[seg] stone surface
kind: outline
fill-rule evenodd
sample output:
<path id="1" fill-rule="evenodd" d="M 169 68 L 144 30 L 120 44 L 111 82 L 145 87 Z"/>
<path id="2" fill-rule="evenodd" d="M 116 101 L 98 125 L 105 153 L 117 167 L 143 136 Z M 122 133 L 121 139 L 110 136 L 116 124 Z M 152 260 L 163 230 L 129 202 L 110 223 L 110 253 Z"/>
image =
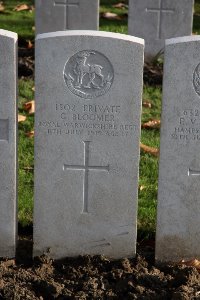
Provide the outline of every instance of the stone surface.
<path id="1" fill-rule="evenodd" d="M 199 197 L 200 193 L 200 156 L 199 152 L 200 142 L 200 57 L 199 53 L 200 39 L 199 37 L 186 37 L 167 40 L 165 51 L 163 98 L 160 159 L 158 202 L 157 233 L 156 242 L 156 259 L 160 261 L 179 261 L 183 259 L 200 258 L 200 201 Z"/>
<path id="2" fill-rule="evenodd" d="M 0 237 L 0 257 L 14 257 L 16 244 L 16 232 L 17 228 L 16 213 L 16 140 L 16 89 L 17 67 L 17 34 L 4 30 L 0 30 L 0 104 L 0 160 Z"/>
<path id="3" fill-rule="evenodd" d="M 39 35 L 36 41 L 36 104 L 35 139 L 35 200 L 34 223 L 34 255 L 38 255 L 48 251 L 53 258 L 60 258 L 66 256 L 76 256 L 82 254 L 103 254 L 115 258 L 134 255 L 136 243 L 136 229 L 139 151 L 143 56 L 143 40 L 129 36 L 111 33 L 90 31 L 70 31 Z"/>
<path id="4" fill-rule="evenodd" d="M 145 55 L 146 59 L 151 59 L 155 56 L 160 52 L 163 52 L 165 39 L 184 36 L 191 35 L 192 31 L 193 10 L 194 0 L 176 0 L 178 1 L 170 0 L 129 0 L 129 13 L 128 30 L 129 34 L 140 37 L 145 39 Z"/>
<path id="5" fill-rule="evenodd" d="M 66 30 L 74 30 L 78 29 L 93 30 L 98 30 L 99 24 L 99 0 L 36 0 L 36 15 L 35 19 L 36 27 L 36 34 Z"/>

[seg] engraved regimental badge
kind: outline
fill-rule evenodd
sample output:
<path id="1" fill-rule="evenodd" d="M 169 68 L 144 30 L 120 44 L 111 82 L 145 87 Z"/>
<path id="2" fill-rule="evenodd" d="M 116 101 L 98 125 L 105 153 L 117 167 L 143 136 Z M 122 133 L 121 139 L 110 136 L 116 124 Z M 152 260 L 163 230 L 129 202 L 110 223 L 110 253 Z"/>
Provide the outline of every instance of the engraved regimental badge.
<path id="1" fill-rule="evenodd" d="M 200 96 L 200 65 L 199 63 L 195 69 L 193 76 L 193 82 L 194 88 L 197 94 Z"/>
<path id="2" fill-rule="evenodd" d="M 64 79 L 66 84 L 72 93 L 78 96 L 86 99 L 90 99 L 98 97 L 103 95 L 108 92 L 113 82 L 114 76 L 114 71 L 112 66 L 109 60 L 102 54 L 96 51 L 90 50 L 85 50 L 77 53 L 70 58 L 66 63 L 64 69 Z"/>

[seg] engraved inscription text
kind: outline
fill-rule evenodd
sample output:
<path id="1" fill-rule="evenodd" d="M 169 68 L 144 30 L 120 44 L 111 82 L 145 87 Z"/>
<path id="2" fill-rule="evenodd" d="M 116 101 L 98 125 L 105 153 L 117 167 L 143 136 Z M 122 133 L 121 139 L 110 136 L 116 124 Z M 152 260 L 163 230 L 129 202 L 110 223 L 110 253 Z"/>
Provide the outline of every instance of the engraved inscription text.
<path id="1" fill-rule="evenodd" d="M 113 105 L 91 104 L 85 104 L 78 106 L 74 104 L 62 103 L 55 103 L 55 110 L 57 114 L 55 119 L 48 120 L 41 120 L 38 124 L 39 127 L 45 129 L 48 135 L 80 135 L 88 136 L 88 139 L 92 138 L 92 136 L 107 136 L 114 137 L 121 136 L 128 137 L 134 135 L 137 127 L 134 123 L 122 122 L 120 120 L 120 115 L 122 111 L 121 105 Z"/>

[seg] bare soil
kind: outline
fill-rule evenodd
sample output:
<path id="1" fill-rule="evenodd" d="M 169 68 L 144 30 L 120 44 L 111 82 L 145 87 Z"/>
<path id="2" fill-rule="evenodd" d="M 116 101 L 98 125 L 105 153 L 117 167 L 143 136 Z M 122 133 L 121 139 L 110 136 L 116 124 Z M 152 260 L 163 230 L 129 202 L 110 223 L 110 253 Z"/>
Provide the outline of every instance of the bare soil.
<path id="1" fill-rule="evenodd" d="M 192 267 L 165 265 L 156 266 L 154 260 L 154 241 L 141 242 L 138 246 L 138 252 L 136 258 L 126 258 L 115 261 L 111 261 L 105 257 L 101 256 L 82 256 L 75 258 L 68 258 L 58 261 L 53 260 L 45 254 L 32 260 L 32 237 L 31 232 L 25 232 L 20 232 L 20 236 L 16 260 L 12 259 L 0 259 L 0 299 L 8 299 L 17 300 L 21 299 L 44 300 L 50 300 L 55 299 L 59 300 L 72 299 L 88 300 L 99 299 L 118 299 L 122 300 L 131 299 L 144 299 L 148 300 L 155 299 L 166 299 L 179 300 L 200 299 L 200 275 L 196 269 Z"/>

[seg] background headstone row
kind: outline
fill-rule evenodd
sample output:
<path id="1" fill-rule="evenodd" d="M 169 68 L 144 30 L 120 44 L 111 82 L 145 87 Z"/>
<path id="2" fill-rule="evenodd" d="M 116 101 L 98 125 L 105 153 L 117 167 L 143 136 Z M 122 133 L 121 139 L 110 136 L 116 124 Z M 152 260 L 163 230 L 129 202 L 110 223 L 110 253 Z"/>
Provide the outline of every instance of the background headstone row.
<path id="1" fill-rule="evenodd" d="M 193 12 L 194 0 L 129 0 L 128 34 L 142 38 L 145 40 L 145 59 L 151 59 L 161 52 L 163 52 L 165 39 L 191 35 L 192 31 Z M 66 30 L 98 30 L 99 24 L 99 0 L 36 0 L 35 5 L 36 3 L 36 34 Z"/>

